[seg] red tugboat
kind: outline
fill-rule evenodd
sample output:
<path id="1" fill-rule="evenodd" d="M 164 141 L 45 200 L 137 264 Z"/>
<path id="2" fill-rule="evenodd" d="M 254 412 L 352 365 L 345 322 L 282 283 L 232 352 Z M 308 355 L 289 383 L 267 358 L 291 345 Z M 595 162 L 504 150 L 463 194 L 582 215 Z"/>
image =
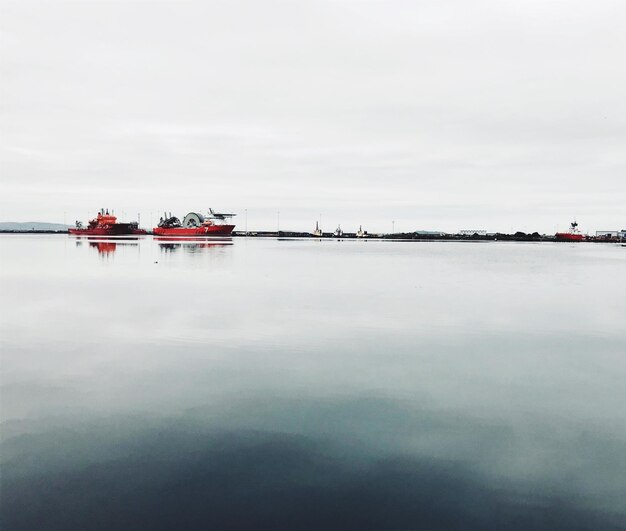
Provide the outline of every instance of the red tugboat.
<path id="1" fill-rule="evenodd" d="M 116 217 L 107 210 L 103 209 L 97 215 L 97 217 L 89 222 L 87 227 L 83 226 L 82 222 L 76 221 L 76 227 L 68 229 L 69 234 L 80 236 L 115 236 L 138 235 L 146 235 L 147 231 L 138 228 L 138 222 L 122 223 L 118 223 Z"/>
<path id="2" fill-rule="evenodd" d="M 583 241 L 585 238 L 578 228 L 578 223 L 575 221 L 570 224 L 570 228 L 568 232 L 557 232 L 555 235 L 556 241 L 574 242 Z"/>
<path id="3" fill-rule="evenodd" d="M 218 213 L 209 208 L 209 214 L 205 216 L 201 214 L 193 212 L 188 213 L 181 222 L 178 218 L 166 213 L 160 220 L 159 226 L 153 229 L 153 234 L 159 236 L 230 236 L 235 226 L 225 222 L 236 214 L 222 213 Z"/>

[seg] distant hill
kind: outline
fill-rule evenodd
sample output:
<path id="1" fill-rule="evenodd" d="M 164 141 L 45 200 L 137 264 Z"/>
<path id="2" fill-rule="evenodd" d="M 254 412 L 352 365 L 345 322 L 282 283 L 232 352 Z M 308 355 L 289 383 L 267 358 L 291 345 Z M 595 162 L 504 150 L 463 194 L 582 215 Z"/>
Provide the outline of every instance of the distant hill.
<path id="1" fill-rule="evenodd" d="M 18 231 L 22 232 L 27 231 L 64 231 L 66 230 L 71 226 L 57 223 L 37 222 L 0 222 L 0 231 Z"/>

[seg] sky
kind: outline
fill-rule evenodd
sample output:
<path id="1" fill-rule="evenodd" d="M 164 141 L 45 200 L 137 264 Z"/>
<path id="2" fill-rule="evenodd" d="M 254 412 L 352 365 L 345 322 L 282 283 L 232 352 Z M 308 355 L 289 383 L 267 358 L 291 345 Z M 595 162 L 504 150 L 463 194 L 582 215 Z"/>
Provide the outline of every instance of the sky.
<path id="1" fill-rule="evenodd" d="M 253 230 L 312 230 L 318 219 L 325 230 L 363 228 L 372 232 L 475 229 L 552 233 L 576 219 L 584 231 L 626 229 L 626 3 L 621 0 L 401 0 L 118 1 L 2 1 L 0 9 L 0 221 L 74 222 L 108 206 L 125 221 L 141 217 L 142 226 L 154 225 L 164 210 L 181 217 L 189 211 L 236 211 L 238 228 Z"/>

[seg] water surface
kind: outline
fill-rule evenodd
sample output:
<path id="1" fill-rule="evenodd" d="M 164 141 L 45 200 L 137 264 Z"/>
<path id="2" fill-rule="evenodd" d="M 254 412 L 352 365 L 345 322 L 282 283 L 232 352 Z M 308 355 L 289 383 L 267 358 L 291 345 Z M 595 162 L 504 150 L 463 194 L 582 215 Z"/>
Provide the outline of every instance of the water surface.
<path id="1" fill-rule="evenodd" d="M 2 422 L 1 528 L 12 529 L 619 529 L 625 519 L 626 479 L 626 249 L 613 245 L 528 243 L 343 241 L 236 239 L 201 242 L 151 239 L 93 241 L 55 235 L 0 235 L 1 284 Z"/>

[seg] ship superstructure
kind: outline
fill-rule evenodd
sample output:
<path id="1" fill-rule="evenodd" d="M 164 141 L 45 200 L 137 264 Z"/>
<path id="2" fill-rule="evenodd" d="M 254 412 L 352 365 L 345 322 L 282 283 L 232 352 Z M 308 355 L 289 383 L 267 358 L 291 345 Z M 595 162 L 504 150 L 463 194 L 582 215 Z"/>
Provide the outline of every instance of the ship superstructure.
<path id="1" fill-rule="evenodd" d="M 367 238 L 368 236 L 368 232 L 363 230 L 361 225 L 360 224 L 359 229 L 355 234 L 356 237 L 359 238 Z"/>
<path id="2" fill-rule="evenodd" d="M 319 222 L 316 222 L 315 230 L 313 231 L 312 235 L 315 237 L 321 237 L 323 236 L 323 232 L 319 225 Z"/>
<path id="3" fill-rule="evenodd" d="M 231 234 L 235 226 L 226 222 L 236 215 L 229 213 L 219 213 L 210 209 L 207 215 L 196 212 L 190 212 L 181 220 L 170 213 L 165 213 L 160 219 L 159 225 L 153 229 L 153 234 L 161 236 L 227 236 Z"/>
<path id="4" fill-rule="evenodd" d="M 144 235 L 148 233 L 145 230 L 138 227 L 138 222 L 121 223 L 117 222 L 117 217 L 107 209 L 102 208 L 95 218 L 89 221 L 87 227 L 83 226 L 82 221 L 76 221 L 76 227 L 68 229 L 69 234 L 80 236 L 80 235 L 89 236 L 114 236 L 137 235 Z"/>

